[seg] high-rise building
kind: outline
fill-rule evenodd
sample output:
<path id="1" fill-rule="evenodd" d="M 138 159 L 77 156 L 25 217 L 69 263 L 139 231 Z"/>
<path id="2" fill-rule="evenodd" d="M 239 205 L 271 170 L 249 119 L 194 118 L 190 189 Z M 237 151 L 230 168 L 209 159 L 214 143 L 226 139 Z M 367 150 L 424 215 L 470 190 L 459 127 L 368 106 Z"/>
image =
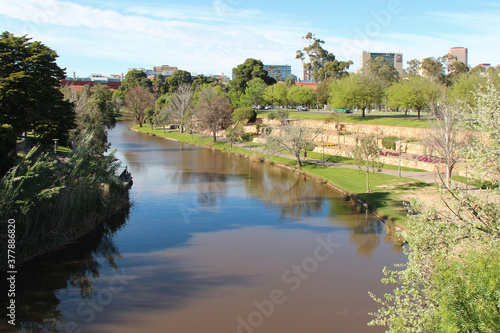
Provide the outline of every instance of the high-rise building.
<path id="1" fill-rule="evenodd" d="M 392 63 L 400 75 L 404 75 L 403 66 L 403 54 L 401 53 L 376 53 L 363 51 L 360 55 L 360 68 L 364 70 L 366 66 L 366 62 L 371 59 L 375 59 L 379 57 L 382 57 Z"/>
<path id="2" fill-rule="evenodd" d="M 267 71 L 269 76 L 272 77 L 278 81 L 285 81 L 288 77 L 293 76 L 291 70 L 291 66 L 289 65 L 265 65 L 264 64 L 263 69 Z"/>
<path id="3" fill-rule="evenodd" d="M 457 61 L 460 61 L 468 65 L 468 49 L 464 47 L 453 47 L 448 50 L 448 54 L 455 56 L 457 59 Z M 448 63 L 452 63 L 455 61 L 453 60 Z"/>

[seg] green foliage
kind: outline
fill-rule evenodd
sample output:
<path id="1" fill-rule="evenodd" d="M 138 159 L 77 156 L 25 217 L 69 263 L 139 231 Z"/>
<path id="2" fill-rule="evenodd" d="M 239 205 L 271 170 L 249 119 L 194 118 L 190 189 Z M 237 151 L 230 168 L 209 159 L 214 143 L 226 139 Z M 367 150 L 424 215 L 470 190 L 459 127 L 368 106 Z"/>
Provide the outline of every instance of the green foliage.
<path id="1" fill-rule="evenodd" d="M 60 89 L 60 82 L 65 76 L 64 70 L 55 63 L 58 56 L 56 52 L 38 41 L 33 42 L 25 36 L 17 37 L 7 31 L 0 35 L 0 124 L 9 124 L 15 133 L 33 130 L 36 138 L 44 145 L 50 145 L 53 139 L 59 139 L 62 144 L 67 140 L 68 132 L 74 125 L 75 116 L 72 103 L 64 100 L 64 96 Z"/>
<path id="2" fill-rule="evenodd" d="M 243 108 L 238 108 L 233 111 L 232 118 L 233 122 L 238 123 L 242 123 L 248 120 L 251 123 L 256 121 L 257 117 L 257 112 L 254 110 L 248 107 L 241 107 Z"/>
<path id="3" fill-rule="evenodd" d="M 500 261 L 498 260 L 500 253 L 498 249 L 488 249 L 488 251 L 481 251 L 473 250 L 456 260 L 438 259 L 432 277 L 432 283 L 435 288 L 433 296 L 439 305 L 436 315 L 438 321 L 436 325 L 439 330 L 443 332 L 500 332 Z"/>
<path id="4" fill-rule="evenodd" d="M 146 73 L 140 70 L 130 70 L 125 76 L 119 89 L 119 90 L 124 92 L 125 97 L 129 91 L 137 87 L 152 88 L 152 83 L 147 77 Z"/>
<path id="5" fill-rule="evenodd" d="M 192 82 L 192 78 L 191 73 L 188 72 L 183 70 L 176 70 L 173 74 L 173 75 L 167 78 L 166 83 L 168 87 L 169 92 L 173 92 L 177 90 L 180 86 L 184 84 L 191 85 Z"/>
<path id="6" fill-rule="evenodd" d="M 263 104 L 264 100 L 264 93 L 267 87 L 267 85 L 262 78 L 255 78 L 247 82 L 247 86 L 245 90 L 245 102 L 246 106 L 255 106 Z"/>
<path id="7" fill-rule="evenodd" d="M 369 59 L 366 63 L 366 70 L 368 75 L 374 75 L 382 81 L 389 85 L 396 81 L 399 77 L 399 73 L 391 62 L 383 57 L 378 57 L 375 59 Z"/>
<path id="8" fill-rule="evenodd" d="M 390 332 L 498 332 L 500 328 L 500 265 L 498 258 L 500 247 L 500 207 L 496 199 L 483 198 L 458 189 L 446 187 L 447 196 L 443 196 L 447 209 L 438 211 L 434 208 L 422 207 L 414 201 L 407 223 L 406 235 L 408 260 L 407 264 L 395 270 L 383 270 L 386 277 L 382 282 L 396 285 L 392 292 L 381 298 L 371 295 L 380 305 L 374 319 L 369 325 L 387 326 Z M 476 106 L 472 111 L 474 129 L 485 136 L 482 140 L 473 140 L 463 148 L 465 161 L 468 165 L 469 174 L 498 180 L 500 117 L 496 116 L 500 100 L 500 95 L 493 85 L 489 84 L 485 89 L 476 91 Z M 490 198 L 498 193 L 491 189 L 487 191 Z"/>
<path id="9" fill-rule="evenodd" d="M 411 77 L 406 80 L 402 80 L 388 88 L 386 92 L 388 101 L 387 104 L 392 108 L 401 108 L 418 110 L 418 119 L 420 119 L 420 113 L 422 109 L 428 106 L 432 107 L 443 94 L 443 87 L 424 77 L 417 76 L 415 77 Z"/>
<path id="10" fill-rule="evenodd" d="M 0 177 L 3 176 L 8 169 L 13 166 L 16 154 L 16 136 L 12 128 L 8 125 L 2 125 L 0 128 L 0 155 L 2 158 L 0 161 Z"/>
<path id="11" fill-rule="evenodd" d="M 305 47 L 301 50 L 297 50 L 296 55 L 296 59 L 300 59 L 303 63 L 305 68 L 308 73 L 315 82 L 320 82 L 332 78 L 340 78 L 348 75 L 347 69 L 354 63 L 351 61 L 338 61 L 333 54 L 323 48 L 324 41 L 317 38 L 310 32 L 302 38 L 307 41 L 309 45 Z M 308 62 L 304 63 L 307 54 Z"/>
<path id="12" fill-rule="evenodd" d="M 393 136 L 382 137 L 382 144 L 384 148 L 389 149 L 396 150 L 396 142 L 401 140 L 400 138 Z"/>
<path id="13" fill-rule="evenodd" d="M 289 119 L 290 115 L 289 111 L 288 110 L 283 108 L 279 108 L 268 113 L 267 115 L 268 119 L 272 120 L 276 119 L 276 120 L 280 121 L 281 124 L 283 124 Z"/>
<path id="14" fill-rule="evenodd" d="M 91 152 L 97 154 L 101 154 L 107 151 L 109 147 L 107 136 L 107 129 L 113 129 L 116 123 L 115 112 L 116 107 L 113 98 L 113 92 L 106 86 L 98 85 L 92 88 L 86 87 L 82 90 L 78 100 L 76 102 L 76 127 L 71 133 L 71 140 L 73 147 L 77 147 L 85 137 L 92 133 L 92 144 Z"/>
<path id="15" fill-rule="evenodd" d="M 289 87 L 285 83 L 281 82 L 279 82 L 275 84 L 267 87 L 264 94 L 264 98 L 265 102 L 272 105 L 276 105 L 285 106 L 288 102 L 287 95 Z"/>
<path id="16" fill-rule="evenodd" d="M 362 109 L 362 117 L 364 117 L 366 108 L 373 104 L 379 104 L 383 96 L 383 85 L 381 81 L 373 76 L 359 75 L 352 75 L 340 80 L 333 81 L 330 86 L 330 96 L 329 103 L 331 107 L 338 108 L 353 108 L 357 107 Z"/>
<path id="17" fill-rule="evenodd" d="M 274 79 L 268 75 L 268 71 L 264 70 L 262 61 L 251 58 L 247 58 L 244 63 L 239 65 L 235 68 L 233 70 L 234 79 L 230 81 L 230 90 L 237 92 L 244 93 L 247 87 L 247 83 L 251 80 L 255 78 L 261 78 L 268 86 L 277 82 Z"/>
<path id="18" fill-rule="evenodd" d="M 301 105 L 308 106 L 314 104 L 316 100 L 316 93 L 314 89 L 310 87 L 296 85 L 292 87 L 288 90 L 287 96 L 287 100 L 291 102 L 293 106 L 294 105 Z"/>
<path id="19" fill-rule="evenodd" d="M 49 158 L 49 153 L 43 153 L 39 146 L 35 146 L 25 157 L 22 161 L 10 170 L 0 181 L 0 187 L 2 195 L 0 198 L 0 211 L 3 218 L 10 218 L 20 214 L 25 215 L 34 207 L 46 204 L 52 200 L 55 195 L 59 193 L 63 186 L 56 186 L 57 180 L 56 162 Z"/>

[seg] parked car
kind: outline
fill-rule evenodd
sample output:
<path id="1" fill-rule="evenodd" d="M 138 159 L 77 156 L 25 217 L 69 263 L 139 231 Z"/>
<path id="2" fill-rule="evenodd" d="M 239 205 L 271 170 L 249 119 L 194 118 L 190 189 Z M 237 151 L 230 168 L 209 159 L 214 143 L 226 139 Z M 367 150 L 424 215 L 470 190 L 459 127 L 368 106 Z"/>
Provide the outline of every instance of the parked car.
<path id="1" fill-rule="evenodd" d="M 308 111 L 308 108 L 307 107 L 299 106 L 297 108 L 298 111 Z"/>
<path id="2" fill-rule="evenodd" d="M 336 108 L 334 109 L 336 112 L 343 113 L 351 113 L 353 112 L 349 109 L 341 108 Z"/>

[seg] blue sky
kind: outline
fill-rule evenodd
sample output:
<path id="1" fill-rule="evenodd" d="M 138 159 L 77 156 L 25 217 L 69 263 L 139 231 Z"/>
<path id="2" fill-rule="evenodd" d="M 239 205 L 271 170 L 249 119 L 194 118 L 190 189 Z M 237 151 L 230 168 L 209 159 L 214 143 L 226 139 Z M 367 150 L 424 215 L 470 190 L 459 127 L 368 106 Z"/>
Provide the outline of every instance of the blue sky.
<path id="1" fill-rule="evenodd" d="M 68 75 L 87 76 L 91 73 L 115 74 L 124 73 L 131 67 L 151 68 L 155 65 L 171 65 L 195 73 L 214 74 L 222 72 L 230 77 L 231 69 L 250 57 L 262 60 L 266 64 L 290 64 L 294 74 L 300 75 L 301 62 L 295 59 L 295 52 L 306 45 L 302 37 L 309 31 L 327 43 L 323 46 L 341 60 L 353 60 L 352 70 L 358 69 L 359 53 L 364 50 L 375 52 L 402 52 L 404 62 L 416 58 L 444 56 L 450 47 L 461 46 L 469 48 L 469 64 L 489 63 L 496 65 L 500 63 L 500 1 L 376 0 L 326 1 L 199 0 L 193 1 L 123 0 L 119 1 L 43 0 L 0 0 L 0 29 L 19 35 L 26 34 L 56 50 L 59 55 L 58 64 L 67 69 Z"/>

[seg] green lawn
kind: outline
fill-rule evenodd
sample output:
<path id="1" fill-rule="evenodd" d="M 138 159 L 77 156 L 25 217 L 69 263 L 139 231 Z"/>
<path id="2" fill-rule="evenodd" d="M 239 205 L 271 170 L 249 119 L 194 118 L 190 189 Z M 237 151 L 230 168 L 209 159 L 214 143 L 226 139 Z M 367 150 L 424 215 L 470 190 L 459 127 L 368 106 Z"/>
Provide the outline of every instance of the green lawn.
<path id="1" fill-rule="evenodd" d="M 366 193 L 366 173 L 355 169 L 337 168 L 329 168 L 321 165 L 307 164 L 302 168 L 307 172 L 320 177 L 344 189 L 350 193 L 357 195 L 381 216 L 397 223 L 404 224 L 406 213 L 404 202 L 401 198 L 405 195 L 414 195 L 416 190 L 433 185 L 407 178 L 400 178 L 395 176 L 379 173 L 370 173 L 369 180 L 371 193 Z"/>
<path id="2" fill-rule="evenodd" d="M 426 120 L 419 120 L 415 117 L 408 118 L 390 117 L 384 117 L 379 115 L 393 115 L 395 112 L 383 112 L 378 115 L 370 114 L 363 118 L 363 117 L 346 114 L 341 114 L 342 122 L 378 125 L 392 126 L 409 127 L 429 128 L 431 124 Z M 331 114 L 327 113 L 296 112 L 295 112 L 290 112 L 290 119 L 297 119 L 324 120 Z M 259 111 L 258 114 L 262 117 L 266 116 L 271 111 Z M 396 113 L 397 115 L 401 115 L 401 113 Z"/>
<path id="3" fill-rule="evenodd" d="M 489 188 L 490 189 L 496 189 L 500 186 L 499 185 L 498 183 L 493 183 L 489 181 L 485 181 L 476 179 L 472 179 L 461 176 L 452 176 L 452 180 L 466 184 L 483 189 Z"/>
<path id="4" fill-rule="evenodd" d="M 347 164 L 352 165 L 356 165 L 356 160 L 352 158 L 340 156 L 324 154 L 324 160 L 327 162 Z M 321 161 L 322 161 L 322 153 L 312 152 L 308 152 L 307 157 Z M 398 170 L 398 166 L 386 164 L 383 164 L 381 169 Z M 402 172 L 403 171 L 415 171 L 420 172 L 425 170 L 415 168 L 401 167 Z"/>

